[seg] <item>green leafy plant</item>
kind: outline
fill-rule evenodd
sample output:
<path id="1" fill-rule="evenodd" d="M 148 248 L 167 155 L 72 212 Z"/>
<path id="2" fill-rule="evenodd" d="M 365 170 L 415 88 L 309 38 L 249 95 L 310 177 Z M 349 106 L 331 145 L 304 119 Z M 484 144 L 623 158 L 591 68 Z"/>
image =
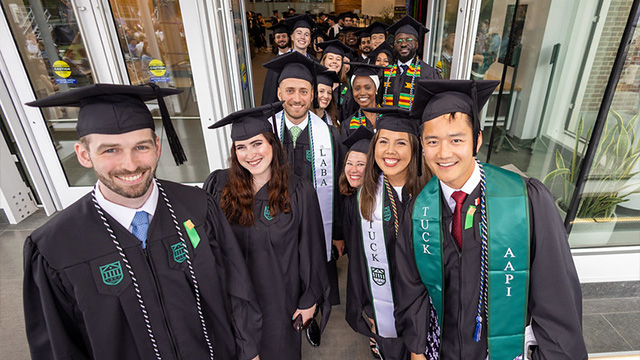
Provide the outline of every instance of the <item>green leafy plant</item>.
<path id="1" fill-rule="evenodd" d="M 638 182 L 629 183 L 629 179 L 639 173 L 634 170 L 640 159 L 640 139 L 636 136 L 635 127 L 638 120 L 637 114 L 625 125 L 621 115 L 612 110 L 610 113 L 593 161 L 590 175 L 587 180 L 588 191 L 583 194 L 576 217 L 581 218 L 589 218 L 610 219 L 614 214 L 617 205 L 628 200 L 629 195 L 640 192 L 640 187 Z M 566 211 L 573 194 L 573 189 L 582 164 L 586 147 L 580 152 L 580 139 L 584 132 L 584 124 L 582 116 L 578 123 L 575 134 L 575 141 L 571 157 L 571 161 L 567 164 L 560 151 L 556 149 L 555 158 L 556 168 L 542 180 L 548 187 L 554 179 L 558 178 L 562 183 L 563 194 L 558 204 L 562 210 Z"/>

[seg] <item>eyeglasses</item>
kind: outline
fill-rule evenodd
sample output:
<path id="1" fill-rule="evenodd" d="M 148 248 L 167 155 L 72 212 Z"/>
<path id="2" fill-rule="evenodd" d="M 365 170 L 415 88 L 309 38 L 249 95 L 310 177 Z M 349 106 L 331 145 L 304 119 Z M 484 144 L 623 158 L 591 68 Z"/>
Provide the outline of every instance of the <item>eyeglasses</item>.
<path id="1" fill-rule="evenodd" d="M 412 44 L 416 40 L 412 38 L 405 38 L 403 39 L 397 39 L 395 40 L 395 44 L 400 45 L 404 44 L 404 43 L 408 44 Z"/>

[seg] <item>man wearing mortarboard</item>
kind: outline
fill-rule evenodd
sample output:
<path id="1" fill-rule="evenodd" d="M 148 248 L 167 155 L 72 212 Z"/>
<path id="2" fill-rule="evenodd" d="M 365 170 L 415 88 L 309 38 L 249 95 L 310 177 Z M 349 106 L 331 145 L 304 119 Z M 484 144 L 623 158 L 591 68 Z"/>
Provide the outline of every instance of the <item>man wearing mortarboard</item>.
<path id="1" fill-rule="evenodd" d="M 311 111 L 311 106 L 317 109 L 317 73 L 327 69 L 296 51 L 272 60 L 263 66 L 279 71 L 278 99 L 284 101 L 284 110 L 276 114 L 275 127 L 289 161 L 290 168 L 293 173 L 312 182 L 319 200 L 324 227 L 325 250 L 331 288 L 331 304 L 339 304 L 339 297 L 335 261 L 331 255 L 333 241 L 343 241 L 342 228 L 339 215 L 336 210 L 340 208 L 338 203 L 339 195 L 337 181 L 343 157 L 343 153 L 337 129 L 329 125 Z M 319 345 L 319 335 L 318 340 L 311 342 Z"/>
<path id="2" fill-rule="evenodd" d="M 358 48 L 360 56 L 355 61 L 362 62 L 366 62 L 368 55 L 372 51 L 371 40 L 371 34 L 367 28 L 363 29 L 359 30 L 355 33 L 358 37 Z"/>
<path id="3" fill-rule="evenodd" d="M 410 16 L 406 16 L 388 28 L 389 33 L 394 34 L 394 52 L 396 63 L 391 67 L 385 70 L 384 75 L 383 89 L 381 90 L 383 94 L 382 106 L 396 106 L 407 109 L 411 109 L 412 104 L 417 81 L 421 79 L 440 79 L 441 77 L 438 70 L 426 64 L 418 55 L 418 50 L 421 48 L 424 37 L 428 29 Z"/>
<path id="4" fill-rule="evenodd" d="M 285 22 L 279 22 L 267 29 L 273 31 L 274 40 L 277 50 L 276 56 L 278 56 L 291 52 L 289 33 L 289 25 Z M 276 91 L 277 87 L 277 73 L 272 70 L 268 70 L 263 84 L 261 104 L 264 105 L 274 102 L 277 97 Z"/>
<path id="5" fill-rule="evenodd" d="M 411 115 L 421 120 L 420 135 L 425 161 L 433 176 L 405 213 L 402 239 L 396 250 L 398 273 L 396 280 L 396 320 L 407 347 L 416 359 L 490 359 L 588 359 L 581 326 L 582 312 L 581 288 L 571 254 L 565 229 L 551 194 L 541 182 L 489 164 L 480 163 L 475 156 L 483 141 L 478 114 L 497 86 L 499 81 L 451 80 L 425 80 L 419 82 Z M 427 330 L 439 324 L 440 336 L 430 336 Z M 427 345 L 438 341 L 440 337 L 441 343 L 440 352 Z M 429 316 L 431 304 L 437 316 Z"/>
<path id="6" fill-rule="evenodd" d="M 371 38 L 371 50 L 374 50 L 383 43 L 386 42 L 386 30 L 388 27 L 388 25 L 381 22 L 376 21 L 368 26 L 366 29 L 370 34 Z"/>
<path id="7" fill-rule="evenodd" d="M 94 189 L 31 234 L 26 240 L 24 248 L 24 305 L 27 337 L 33 359 L 214 359 L 253 359 L 258 355 L 261 315 L 246 266 L 234 235 L 221 210 L 204 190 L 154 178 L 161 152 L 161 142 L 155 132 L 154 119 L 143 101 L 157 99 L 164 129 L 177 165 L 186 160 L 163 99 L 181 91 L 156 87 L 96 84 L 31 102 L 30 106 L 79 106 L 77 129 L 80 140 L 74 147 L 80 165 L 93 169 L 98 179 Z"/>

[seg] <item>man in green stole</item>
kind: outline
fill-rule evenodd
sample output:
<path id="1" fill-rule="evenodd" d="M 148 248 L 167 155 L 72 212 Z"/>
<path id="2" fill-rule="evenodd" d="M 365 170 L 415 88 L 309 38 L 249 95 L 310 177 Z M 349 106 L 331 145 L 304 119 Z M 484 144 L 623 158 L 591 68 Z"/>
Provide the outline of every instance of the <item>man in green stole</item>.
<path id="1" fill-rule="evenodd" d="M 384 71 L 383 84 L 379 91 L 382 97 L 382 106 L 395 106 L 407 109 L 410 109 L 417 83 L 421 79 L 442 79 L 438 70 L 426 64 L 417 54 L 422 45 L 422 41 L 428 29 L 410 16 L 405 16 L 394 24 L 388 28 L 388 32 L 394 34 L 394 56 L 397 63 L 390 63 L 391 66 Z"/>
<path id="2" fill-rule="evenodd" d="M 515 359 L 587 359 L 587 354 L 581 330 L 581 289 L 567 240 L 567 236 L 551 195 L 541 182 L 477 161 L 475 156 L 482 143 L 478 113 L 497 85 L 498 81 L 431 80 L 419 82 L 411 115 L 423 119 L 420 131 L 425 161 L 433 176 L 403 218 L 403 231 L 396 250 L 398 273 L 394 289 L 399 300 L 396 304 L 397 327 L 414 359 L 437 358 L 432 354 L 424 355 L 429 335 L 429 310 L 431 301 L 436 312 L 441 334 L 440 359 L 510 360 Z"/>

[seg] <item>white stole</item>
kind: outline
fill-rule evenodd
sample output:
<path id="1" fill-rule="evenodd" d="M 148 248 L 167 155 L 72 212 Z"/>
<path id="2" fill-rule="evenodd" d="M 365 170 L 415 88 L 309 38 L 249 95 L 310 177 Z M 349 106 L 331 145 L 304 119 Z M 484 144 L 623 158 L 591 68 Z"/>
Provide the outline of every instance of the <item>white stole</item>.
<path id="1" fill-rule="evenodd" d="M 378 187 L 376 197 L 376 206 L 373 213 L 373 221 L 369 221 L 361 216 L 362 244 L 367 264 L 367 270 L 372 301 L 374 310 L 375 324 L 379 335 L 386 338 L 396 338 L 397 334 L 395 324 L 393 295 L 391 284 L 391 275 L 384 234 L 383 220 L 384 184 L 381 176 L 378 182 Z M 360 189 L 358 195 L 358 207 L 360 204 Z"/>

